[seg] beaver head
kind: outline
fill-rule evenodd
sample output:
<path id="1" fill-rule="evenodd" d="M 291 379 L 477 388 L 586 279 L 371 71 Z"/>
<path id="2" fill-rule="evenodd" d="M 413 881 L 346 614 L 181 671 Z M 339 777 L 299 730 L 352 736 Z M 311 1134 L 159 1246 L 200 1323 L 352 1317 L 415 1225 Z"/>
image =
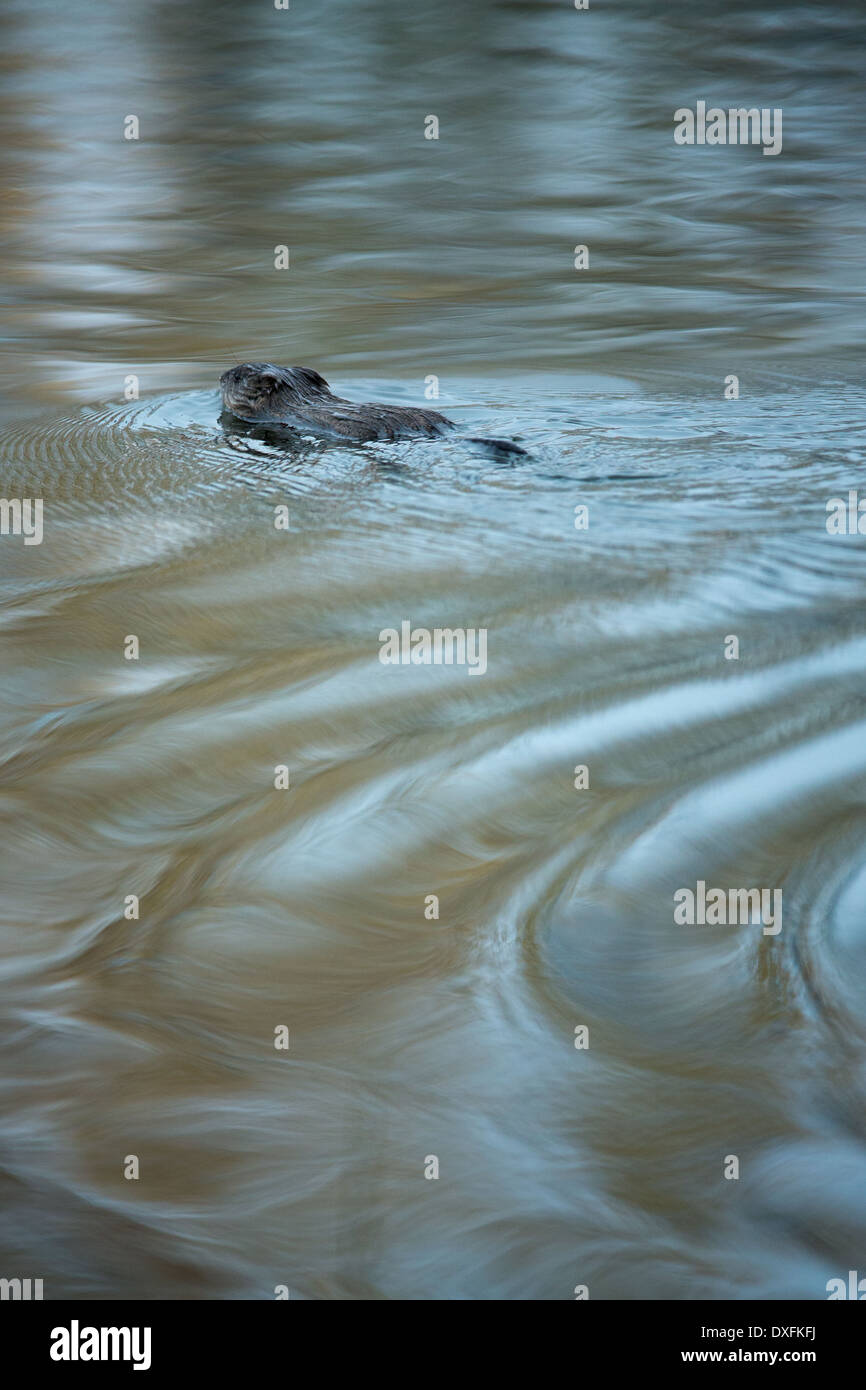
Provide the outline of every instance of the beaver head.
<path id="1" fill-rule="evenodd" d="M 314 402 L 327 401 L 331 395 L 328 384 L 320 374 L 313 370 L 301 367 L 284 368 L 268 363 L 243 363 L 225 371 L 219 379 L 224 409 L 242 420 L 253 422 L 278 422 L 293 412 L 302 413 L 304 408 Z"/>

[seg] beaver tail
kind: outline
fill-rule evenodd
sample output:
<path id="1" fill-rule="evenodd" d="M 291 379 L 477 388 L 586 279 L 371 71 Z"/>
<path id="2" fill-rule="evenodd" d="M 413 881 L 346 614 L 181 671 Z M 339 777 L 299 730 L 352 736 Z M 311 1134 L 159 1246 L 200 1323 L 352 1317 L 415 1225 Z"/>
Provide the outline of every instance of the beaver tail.
<path id="1" fill-rule="evenodd" d="M 487 447 L 497 455 L 501 456 L 530 457 L 527 451 L 512 441 L 500 438 L 484 437 L 467 437 L 467 441 Z"/>

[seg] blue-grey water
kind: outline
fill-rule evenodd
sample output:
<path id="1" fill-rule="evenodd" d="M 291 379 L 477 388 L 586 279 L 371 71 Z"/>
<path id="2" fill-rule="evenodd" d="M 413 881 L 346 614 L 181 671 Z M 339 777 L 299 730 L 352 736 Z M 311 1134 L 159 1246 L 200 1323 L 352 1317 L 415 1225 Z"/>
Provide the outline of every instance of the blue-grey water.
<path id="1" fill-rule="evenodd" d="M 44 501 L 42 544 L 0 535 L 0 1043 L 0 1278 L 43 1277 L 46 1298 L 461 1299 L 826 1298 L 828 1280 L 866 1269 L 866 588 L 857 501 L 866 497 L 862 89 L 866 19 L 856 3 L 690 5 L 525 3 L 242 3 L 42 6 L 11 0 L 1 16 L 5 271 L 0 494 Z M 247 358 L 316 367 L 342 395 L 435 405 L 461 427 L 445 439 L 349 447 L 226 430 L 215 385 L 222 369 Z M 784 110 L 783 150 L 675 145 L 673 111 L 699 102 Z M 487 631 L 487 668 L 381 663 L 380 632 L 402 624 Z M 697 885 L 782 892 L 782 929 L 675 922 L 674 893 Z M 519 440 L 526 456 L 499 456 L 467 441 L 478 434 Z M 827 529 L 838 498 L 855 533 Z"/>

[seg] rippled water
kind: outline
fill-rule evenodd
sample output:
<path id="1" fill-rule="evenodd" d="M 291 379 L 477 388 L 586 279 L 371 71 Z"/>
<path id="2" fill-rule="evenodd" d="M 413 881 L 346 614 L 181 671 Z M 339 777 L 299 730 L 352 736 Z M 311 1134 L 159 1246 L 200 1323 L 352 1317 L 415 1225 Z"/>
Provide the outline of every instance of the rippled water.
<path id="1" fill-rule="evenodd" d="M 13 3 L 3 20 L 11 79 L 3 112 L 12 295 L 0 464 L 3 496 L 44 498 L 44 543 L 0 538 L 2 1080 L 0 1277 L 44 1277 L 46 1297 L 272 1298 L 277 1284 L 306 1299 L 570 1299 L 579 1283 L 595 1298 L 824 1298 L 827 1279 L 866 1268 L 866 860 L 864 540 L 827 534 L 826 502 L 859 487 L 866 451 L 862 373 L 862 184 L 850 104 L 863 57 L 863 22 L 855 7 L 731 6 L 710 17 L 639 3 L 580 14 L 555 4 L 402 7 L 112 6 L 98 2 L 52 15 Z M 315 365 L 345 395 L 422 402 L 429 373 L 460 436 L 393 445 L 288 447 L 220 425 L 216 375 L 244 356 Z M 701 97 L 785 107 L 785 151 L 676 149 L 671 112 Z M 676 925 L 672 894 L 695 883 L 783 890 L 783 930 Z M 379 632 L 402 623 L 488 630 L 487 669 L 381 664 Z M 465 440 L 472 433 L 520 439 L 527 457 L 503 460 Z M 591 278 L 571 269 L 575 243 L 591 244 Z M 291 245 L 291 271 L 273 271 L 272 246 Z M 128 112 L 142 117 L 137 146 L 120 135 Z M 440 141 L 423 141 L 427 113 L 440 113 Z M 127 375 L 140 377 L 141 400 L 122 400 Z M 726 374 L 740 375 L 740 399 L 723 399 Z"/>

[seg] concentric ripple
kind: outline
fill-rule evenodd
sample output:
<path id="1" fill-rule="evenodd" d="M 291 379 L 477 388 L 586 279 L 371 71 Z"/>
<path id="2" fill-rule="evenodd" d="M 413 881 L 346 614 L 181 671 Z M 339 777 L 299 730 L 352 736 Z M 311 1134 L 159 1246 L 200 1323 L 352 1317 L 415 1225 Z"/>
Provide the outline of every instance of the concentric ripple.
<path id="1" fill-rule="evenodd" d="M 224 433 L 213 390 L 96 408 L 7 434 L 0 445 L 5 494 L 45 497 L 44 544 L 4 538 L 0 966 L 7 1015 L 0 1173 L 15 1213 L 3 1256 L 49 1275 L 56 1296 L 270 1297 L 277 1282 L 301 1297 L 567 1298 L 578 1281 L 603 1297 L 824 1297 L 825 1281 L 863 1260 L 864 1218 L 866 655 L 863 538 L 827 533 L 826 500 L 858 485 L 865 394 L 856 387 L 767 391 L 732 407 L 705 396 L 575 391 L 555 378 L 519 413 L 494 384 L 470 381 L 446 408 L 468 433 L 520 434 L 529 458 L 506 467 L 459 439 L 366 448 L 286 447 Z M 486 629 L 488 670 L 380 663 L 380 631 L 402 624 Z M 696 883 L 782 892 L 783 927 L 678 925 L 673 894 Z M 121 1160 L 138 1153 L 147 1181 L 125 1183 Z M 722 1162 L 739 1154 L 742 1182 L 723 1183 Z M 422 1178 L 428 1154 L 440 1158 L 440 1184 Z M 277 1027 L 290 1028 L 289 1052 L 273 1048 Z"/>

